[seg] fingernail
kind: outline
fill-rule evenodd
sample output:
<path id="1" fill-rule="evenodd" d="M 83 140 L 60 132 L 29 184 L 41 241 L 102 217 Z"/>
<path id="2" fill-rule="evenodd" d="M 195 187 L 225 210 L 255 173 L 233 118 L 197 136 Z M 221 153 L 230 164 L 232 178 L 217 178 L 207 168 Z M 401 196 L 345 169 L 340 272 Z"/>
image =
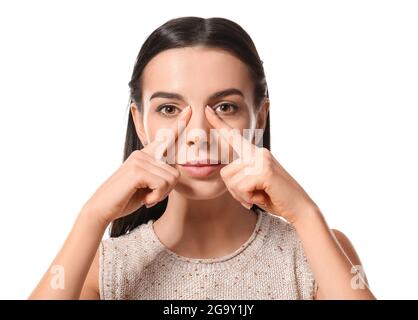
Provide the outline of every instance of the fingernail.
<path id="1" fill-rule="evenodd" d="M 189 105 L 183 109 L 182 112 L 183 114 L 187 112 L 190 108 L 190 105 Z"/>
<path id="2" fill-rule="evenodd" d="M 214 110 L 208 105 L 206 105 L 206 108 L 212 113 L 214 113 Z"/>
<path id="3" fill-rule="evenodd" d="M 252 205 L 250 204 L 242 203 L 241 201 L 241 203 L 245 208 L 250 209 L 251 209 Z"/>
<path id="4" fill-rule="evenodd" d="M 156 202 L 153 203 L 144 205 L 148 208 L 153 206 L 157 203 Z"/>

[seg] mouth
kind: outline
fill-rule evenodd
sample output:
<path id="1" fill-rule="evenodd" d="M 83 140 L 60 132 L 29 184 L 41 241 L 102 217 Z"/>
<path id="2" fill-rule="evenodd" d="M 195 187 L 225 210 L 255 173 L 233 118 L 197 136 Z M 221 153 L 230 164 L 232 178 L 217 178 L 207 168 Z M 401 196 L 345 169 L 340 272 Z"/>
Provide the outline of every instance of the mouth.
<path id="1" fill-rule="evenodd" d="M 215 161 L 207 159 L 208 160 L 189 162 L 184 163 L 186 164 L 179 164 L 182 168 L 190 177 L 197 178 L 204 178 L 208 177 L 212 175 L 219 170 L 221 170 L 219 169 L 225 165 L 220 162 L 221 161 Z"/>

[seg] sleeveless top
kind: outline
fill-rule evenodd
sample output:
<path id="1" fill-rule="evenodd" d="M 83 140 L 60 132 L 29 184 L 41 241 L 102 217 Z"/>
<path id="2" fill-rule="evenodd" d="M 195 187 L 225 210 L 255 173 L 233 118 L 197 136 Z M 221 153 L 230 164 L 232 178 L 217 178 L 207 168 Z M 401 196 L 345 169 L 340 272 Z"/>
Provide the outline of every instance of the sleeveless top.
<path id="1" fill-rule="evenodd" d="M 313 299 L 317 286 L 303 249 L 302 244 L 293 226 L 282 218 L 255 208 L 254 212 L 258 215 L 255 229 L 249 239 L 233 253 L 218 258 L 206 259 L 189 258 L 177 255 L 162 244 L 153 229 L 153 220 L 138 226 L 128 233 L 116 238 L 110 238 L 101 241 L 99 249 L 99 283 L 100 299 L 228 299 L 232 300 L 243 299 Z"/>

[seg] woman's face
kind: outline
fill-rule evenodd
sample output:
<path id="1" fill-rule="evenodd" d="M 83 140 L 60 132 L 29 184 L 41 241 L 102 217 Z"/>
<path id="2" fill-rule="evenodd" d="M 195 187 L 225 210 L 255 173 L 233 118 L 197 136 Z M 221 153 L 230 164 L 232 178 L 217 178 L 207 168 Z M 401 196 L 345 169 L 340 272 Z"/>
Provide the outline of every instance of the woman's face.
<path id="1" fill-rule="evenodd" d="M 214 109 L 217 115 L 230 126 L 239 129 L 243 135 L 243 129 L 264 128 L 268 109 L 268 102 L 263 103 L 258 114 L 253 103 L 254 98 L 253 94 L 254 86 L 250 76 L 248 67 L 233 55 L 221 49 L 202 47 L 187 47 L 166 50 L 158 54 L 148 63 L 143 72 L 142 91 L 143 112 L 139 112 L 133 103 L 131 108 L 137 132 L 143 144 L 154 140 L 160 129 L 169 128 L 178 120 L 180 112 L 190 104 L 192 110 L 190 119 L 182 134 L 184 138 L 182 145 L 176 143 L 175 160 L 171 164 L 179 170 L 181 175 L 175 189 L 186 197 L 194 199 L 211 199 L 219 196 L 227 190 L 218 170 L 205 177 L 195 177 L 191 174 L 181 165 L 188 161 L 207 159 L 216 159 L 222 162 L 220 168 L 235 159 L 232 148 L 210 130 L 214 129 L 208 121 L 205 114 L 206 104 Z M 227 160 L 221 158 L 221 154 L 228 155 Z M 216 147 L 209 148 L 214 142 Z"/>

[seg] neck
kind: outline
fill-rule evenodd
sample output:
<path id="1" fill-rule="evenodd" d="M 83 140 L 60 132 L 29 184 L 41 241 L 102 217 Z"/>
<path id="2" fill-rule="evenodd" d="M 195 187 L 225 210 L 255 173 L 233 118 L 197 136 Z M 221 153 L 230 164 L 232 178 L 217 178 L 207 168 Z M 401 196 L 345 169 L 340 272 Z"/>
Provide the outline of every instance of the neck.
<path id="1" fill-rule="evenodd" d="M 240 247 L 251 235 L 255 228 L 257 217 L 253 212 L 245 208 L 231 196 L 229 192 L 226 192 L 217 198 L 206 200 L 195 200 L 186 198 L 173 189 L 169 196 L 167 207 L 163 215 L 153 224 L 154 230 L 161 242 L 170 250 L 182 256 L 193 258 L 214 258 L 230 254 Z"/>

